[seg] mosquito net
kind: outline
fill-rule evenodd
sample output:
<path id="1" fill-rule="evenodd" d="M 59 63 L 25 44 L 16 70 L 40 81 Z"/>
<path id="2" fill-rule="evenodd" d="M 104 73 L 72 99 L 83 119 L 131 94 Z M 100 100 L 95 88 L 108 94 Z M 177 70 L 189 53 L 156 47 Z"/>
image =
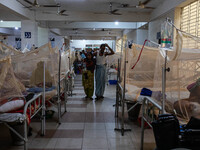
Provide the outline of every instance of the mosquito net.
<path id="1" fill-rule="evenodd" d="M 116 52 L 115 54 L 107 57 L 107 66 L 110 68 L 116 69 L 118 65 L 118 60 L 120 59 L 121 53 L 120 52 Z"/>
<path id="2" fill-rule="evenodd" d="M 45 68 L 45 81 L 46 91 L 49 92 L 45 94 L 47 99 L 52 96 L 56 95 L 56 90 L 58 78 L 58 70 L 56 69 L 58 64 L 57 54 L 55 52 L 51 47 L 50 43 L 49 43 L 37 49 L 21 54 L 12 56 L 12 62 L 15 74 L 15 75 L 25 86 L 28 90 L 30 92 L 41 92 L 43 91 L 44 75 L 44 66 Z"/>
<path id="3" fill-rule="evenodd" d="M 6 57 L 2 59 L 0 59 L 0 105 L 6 101 L 7 100 L 13 98 L 19 97 L 23 97 L 22 91 L 23 93 L 25 90 L 25 88 L 21 82 L 15 77 L 12 66 L 11 62 L 11 58 L 10 57 Z"/>
<path id="4" fill-rule="evenodd" d="M 159 51 L 157 48 L 145 47 L 144 48 L 139 61 L 136 66 L 132 69 L 132 68 L 136 62 L 140 54 L 140 51 L 142 46 L 134 44 L 133 44 L 131 49 L 127 48 L 128 49 L 124 49 L 123 54 L 121 69 L 122 86 L 124 83 L 124 79 L 125 76 L 125 80 L 126 86 L 126 90 L 127 96 L 129 100 L 136 100 L 140 93 L 142 88 L 153 88 L 154 75 L 156 62 Z M 124 69 L 126 67 L 126 71 L 126 77 L 124 74 Z M 126 66 L 123 66 L 125 65 L 124 64 L 126 60 Z"/>
<path id="5" fill-rule="evenodd" d="M 165 63 L 165 59 L 166 58 L 162 57 L 167 55 L 167 60 L 166 69 L 170 68 L 170 71 L 166 73 L 166 102 L 165 109 L 167 112 L 176 114 L 179 117 L 187 121 L 189 120 L 192 115 L 199 118 L 200 114 L 200 96 L 199 92 L 200 88 L 199 89 L 200 67 L 200 49 L 192 49 L 190 44 L 187 46 L 188 41 L 192 41 L 192 43 L 197 42 L 197 44 L 199 40 L 191 35 L 185 33 L 177 30 L 176 39 L 176 43 L 174 51 L 169 51 L 163 55 L 159 54 L 156 63 L 154 79 L 154 91 L 161 91 L 163 82 L 162 81 L 162 68 Z M 162 101 L 162 99 L 155 96 L 158 101 Z"/>
<path id="6" fill-rule="evenodd" d="M 63 51 L 61 54 L 61 75 L 66 75 L 66 74 L 69 70 L 69 62 L 70 64 L 69 59 L 70 55 L 70 51 L 69 50 L 67 51 Z"/>
<path id="7" fill-rule="evenodd" d="M 0 43 L 0 58 L 4 58 L 6 56 L 18 54 L 21 54 L 21 52 L 9 46 L 8 46 L 5 44 L 1 42 Z"/>
<path id="8" fill-rule="evenodd" d="M 123 53 L 121 69 L 122 86 L 125 80 L 126 86 L 126 95 L 130 95 L 129 99 L 136 100 L 141 93 L 141 89 L 146 88 L 150 89 L 152 92 L 151 96 L 155 101 L 161 105 L 162 101 L 162 89 L 163 81 L 166 81 L 165 104 L 165 108 L 166 112 L 176 114 L 181 120 L 188 121 L 192 115 L 193 116 L 200 118 L 200 86 L 200 49 L 192 49 L 184 43 L 192 40 L 196 42 L 200 41 L 199 39 L 180 31 L 181 30 L 176 30 L 176 35 L 174 47 L 172 50 L 168 49 L 168 51 L 161 49 L 150 47 L 145 46 L 141 54 L 140 59 L 138 59 L 141 51 L 142 47 L 141 45 L 133 45 L 131 49 L 124 49 Z M 163 80 L 163 76 L 162 69 L 165 65 L 165 57 L 167 54 L 167 60 L 166 69 L 170 68 L 170 72 L 166 72 L 166 78 L 167 79 Z M 124 71 L 126 71 L 126 76 L 124 76 Z M 124 64 L 126 61 L 126 70 Z M 133 69 L 134 63 L 136 65 Z M 139 62 L 136 64 L 137 60 Z"/>

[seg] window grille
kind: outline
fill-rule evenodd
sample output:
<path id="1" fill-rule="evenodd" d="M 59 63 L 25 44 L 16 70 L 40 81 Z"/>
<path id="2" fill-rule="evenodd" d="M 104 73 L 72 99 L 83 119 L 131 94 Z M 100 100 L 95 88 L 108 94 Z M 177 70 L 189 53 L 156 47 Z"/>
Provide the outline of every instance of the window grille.
<path id="1" fill-rule="evenodd" d="M 181 13 L 181 30 L 185 31 L 186 32 L 191 34 L 192 35 L 200 37 L 200 18 L 199 20 L 200 14 L 200 0 L 198 0 L 182 8 Z M 198 43 L 198 42 L 188 38 L 183 38 L 183 48 L 191 48 L 193 49 L 200 48 L 200 43 Z"/>

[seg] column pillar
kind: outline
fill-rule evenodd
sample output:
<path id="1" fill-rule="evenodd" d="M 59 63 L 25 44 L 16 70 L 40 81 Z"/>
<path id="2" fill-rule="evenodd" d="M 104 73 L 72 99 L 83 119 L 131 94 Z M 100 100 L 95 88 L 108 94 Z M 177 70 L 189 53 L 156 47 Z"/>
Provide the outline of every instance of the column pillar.
<path id="1" fill-rule="evenodd" d="M 38 47 L 39 47 L 49 42 L 49 29 L 48 28 L 44 28 L 38 27 Z"/>
<path id="2" fill-rule="evenodd" d="M 28 20 L 24 20 L 22 21 L 21 22 L 21 50 L 23 50 L 26 46 L 29 50 L 34 44 L 36 48 L 37 46 L 38 48 L 38 23 L 34 21 Z"/>

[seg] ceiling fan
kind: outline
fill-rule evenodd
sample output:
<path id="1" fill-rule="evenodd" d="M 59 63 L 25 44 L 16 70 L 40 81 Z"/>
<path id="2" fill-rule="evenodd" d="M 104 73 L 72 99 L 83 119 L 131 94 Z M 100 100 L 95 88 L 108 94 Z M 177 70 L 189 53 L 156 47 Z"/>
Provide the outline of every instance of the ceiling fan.
<path id="1" fill-rule="evenodd" d="M 151 0 L 147 0 L 143 2 L 141 1 L 139 1 L 138 5 L 132 5 L 126 4 L 122 4 L 117 8 L 133 8 L 146 9 L 156 9 L 154 7 L 150 7 L 146 6 Z"/>
<path id="2" fill-rule="evenodd" d="M 66 13 L 66 10 L 60 10 L 59 6 L 56 14 L 62 16 L 70 16 L 68 14 L 64 14 L 65 11 Z M 49 14 L 54 14 L 56 13 L 48 12 L 44 12 L 42 13 Z"/>
<path id="3" fill-rule="evenodd" d="M 108 31 L 108 35 L 113 35 L 117 33 L 109 32 Z"/>
<path id="4" fill-rule="evenodd" d="M 74 28 L 72 29 L 74 32 L 70 34 L 74 35 L 78 35 L 83 34 L 83 33 L 78 32 L 78 28 Z"/>
<path id="5" fill-rule="evenodd" d="M 59 4 L 53 5 L 40 5 L 37 0 L 34 0 L 34 2 L 32 2 L 28 0 L 22 0 L 25 2 L 31 5 L 31 6 L 27 8 L 35 7 L 39 8 L 40 7 L 60 7 L 60 5 Z"/>
<path id="6" fill-rule="evenodd" d="M 110 30 L 102 28 L 101 31 L 110 31 Z"/>
<path id="7" fill-rule="evenodd" d="M 112 3 L 109 3 L 109 5 L 110 9 L 109 9 L 108 13 L 94 13 L 97 14 L 103 14 L 116 15 L 123 15 L 121 14 L 116 12 L 120 10 L 118 9 L 114 9 L 113 11 L 112 7 Z"/>

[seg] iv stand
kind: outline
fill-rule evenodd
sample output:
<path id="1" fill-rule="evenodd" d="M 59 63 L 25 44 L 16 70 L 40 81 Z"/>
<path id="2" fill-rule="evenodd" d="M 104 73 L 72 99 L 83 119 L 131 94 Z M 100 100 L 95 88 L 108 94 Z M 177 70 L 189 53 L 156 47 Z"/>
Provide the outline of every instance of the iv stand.
<path id="1" fill-rule="evenodd" d="M 168 51 L 166 49 L 165 54 L 165 59 L 164 66 L 162 68 L 162 114 L 166 113 L 165 112 L 165 108 L 166 94 L 165 95 L 166 91 L 166 72 L 169 72 L 170 70 L 169 66 L 167 69 L 167 55 Z"/>
<path id="2" fill-rule="evenodd" d="M 121 128 L 120 129 L 118 128 L 113 129 L 116 131 L 121 131 L 121 134 L 123 137 L 124 133 L 124 132 L 129 131 L 131 131 L 131 129 L 124 129 L 124 115 L 125 109 L 124 111 L 125 104 L 124 106 L 125 102 L 125 98 L 126 86 L 126 79 L 125 81 L 126 77 L 126 63 L 128 63 L 126 60 L 126 56 L 127 58 L 126 54 L 126 50 L 125 48 L 125 53 L 124 68 L 124 84 L 123 88 L 122 103 L 122 115 Z"/>

